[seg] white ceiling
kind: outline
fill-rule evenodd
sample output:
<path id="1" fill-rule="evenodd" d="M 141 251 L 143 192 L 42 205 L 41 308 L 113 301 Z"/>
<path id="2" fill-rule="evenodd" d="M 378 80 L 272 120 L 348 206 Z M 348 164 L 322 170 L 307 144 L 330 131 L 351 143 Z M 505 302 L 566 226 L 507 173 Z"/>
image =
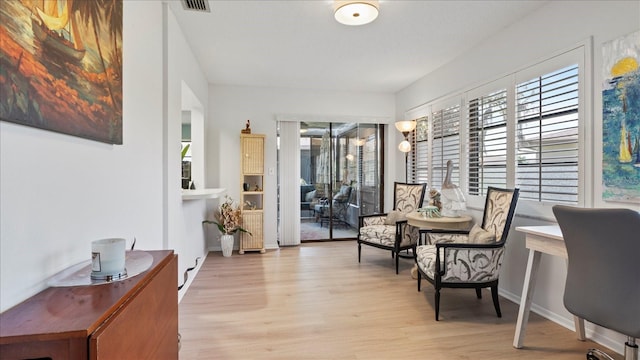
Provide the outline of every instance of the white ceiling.
<path id="1" fill-rule="evenodd" d="M 485 39 L 544 5 L 547 1 L 500 0 L 496 1 L 428 1 L 380 0 L 380 16 L 371 24 L 354 27 L 340 24 L 333 19 L 333 0 L 252 0 L 209 0 L 211 13 L 186 11 L 177 0 L 169 2 L 181 28 L 210 83 L 215 84 L 386 93 L 395 93 L 455 58 Z"/>

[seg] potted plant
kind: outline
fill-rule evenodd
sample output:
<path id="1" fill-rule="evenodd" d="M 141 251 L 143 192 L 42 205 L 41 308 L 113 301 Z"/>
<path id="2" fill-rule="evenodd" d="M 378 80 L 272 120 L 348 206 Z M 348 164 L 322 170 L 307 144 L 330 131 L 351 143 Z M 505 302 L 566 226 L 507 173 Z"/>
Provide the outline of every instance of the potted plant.
<path id="1" fill-rule="evenodd" d="M 223 253 L 223 256 L 227 257 L 231 256 L 233 248 L 234 239 L 233 235 L 238 231 L 247 233 L 251 236 L 251 233 L 245 229 L 241 227 L 241 222 L 242 220 L 240 207 L 234 202 L 232 198 L 225 194 L 225 200 L 220 204 L 218 209 L 215 214 L 216 220 L 204 220 L 202 224 L 216 224 L 219 230 L 222 234 L 221 239 L 221 245 Z"/>
<path id="2" fill-rule="evenodd" d="M 190 143 L 184 144 L 183 142 L 183 146 L 181 152 L 181 158 L 182 180 L 182 189 L 189 189 L 191 184 L 190 185 L 191 179 L 191 165 L 189 161 L 184 161 L 191 144 Z"/>

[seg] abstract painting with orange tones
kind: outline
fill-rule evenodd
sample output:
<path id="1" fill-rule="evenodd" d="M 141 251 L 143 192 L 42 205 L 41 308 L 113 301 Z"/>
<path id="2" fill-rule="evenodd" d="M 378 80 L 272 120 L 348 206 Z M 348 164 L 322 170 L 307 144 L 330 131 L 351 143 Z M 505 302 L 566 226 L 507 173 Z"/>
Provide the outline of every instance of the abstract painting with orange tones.
<path id="1" fill-rule="evenodd" d="M 0 0 L 0 119 L 6 121 L 112 144 L 122 144 L 122 49 L 123 5 L 121 0 Z"/>
<path id="2" fill-rule="evenodd" d="M 603 200 L 608 201 L 630 202 L 640 204 L 640 44 L 640 30 L 633 33 L 603 44 L 603 165 Z"/>

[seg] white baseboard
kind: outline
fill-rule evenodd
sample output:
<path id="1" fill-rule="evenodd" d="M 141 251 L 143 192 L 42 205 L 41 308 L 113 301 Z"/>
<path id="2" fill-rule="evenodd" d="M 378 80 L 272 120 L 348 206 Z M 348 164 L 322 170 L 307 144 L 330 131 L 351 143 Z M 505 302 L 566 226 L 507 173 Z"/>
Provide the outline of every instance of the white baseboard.
<path id="1" fill-rule="evenodd" d="M 265 249 L 267 250 L 271 250 L 278 249 L 280 248 L 276 243 L 275 245 L 271 244 L 265 244 Z M 220 246 L 210 246 L 212 247 L 208 247 L 208 251 L 213 252 L 221 252 L 222 250 Z M 237 246 L 234 246 L 233 250 L 235 251 L 239 250 Z"/>
<path id="2" fill-rule="evenodd" d="M 587 338 L 616 352 L 621 355 L 624 353 L 624 341 L 627 341 L 625 336 L 603 328 L 585 321 L 585 332 Z M 573 318 L 569 318 L 551 311 L 538 305 L 533 303 L 531 307 L 531 311 L 570 330 L 575 331 L 575 326 Z M 503 297 L 517 304 L 520 304 L 521 296 L 520 296 L 499 288 L 499 294 Z M 603 334 L 603 331 L 611 333 L 614 337 Z"/>

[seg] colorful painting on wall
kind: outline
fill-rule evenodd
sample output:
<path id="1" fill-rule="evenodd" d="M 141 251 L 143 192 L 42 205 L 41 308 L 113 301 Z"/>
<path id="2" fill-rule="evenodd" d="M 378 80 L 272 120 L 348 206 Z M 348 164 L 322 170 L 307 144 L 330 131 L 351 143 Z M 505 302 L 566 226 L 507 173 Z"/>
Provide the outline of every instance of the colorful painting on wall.
<path id="1" fill-rule="evenodd" d="M 0 6 L 0 119 L 6 121 L 113 144 L 122 144 L 122 27 L 123 7 L 122 0 L 101 1 L 69 0 L 1 0 Z"/>
<path id="2" fill-rule="evenodd" d="M 612 201 L 640 203 L 640 43 L 640 31 L 628 35 L 603 44 L 603 167 L 603 200 Z"/>

